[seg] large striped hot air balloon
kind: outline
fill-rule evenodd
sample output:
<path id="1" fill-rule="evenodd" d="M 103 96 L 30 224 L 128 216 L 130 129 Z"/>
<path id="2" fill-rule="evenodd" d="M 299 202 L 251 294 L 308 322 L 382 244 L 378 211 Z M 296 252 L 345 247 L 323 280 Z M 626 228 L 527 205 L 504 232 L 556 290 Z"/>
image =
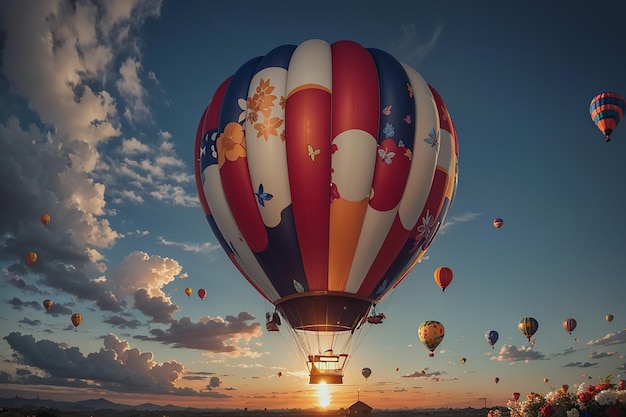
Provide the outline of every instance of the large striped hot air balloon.
<path id="1" fill-rule="evenodd" d="M 200 199 L 207 220 L 228 257 L 255 289 L 275 306 L 295 338 L 308 340 L 297 345 L 310 372 L 310 383 L 341 383 L 347 352 L 337 352 L 358 330 L 372 307 L 393 289 L 423 256 L 440 227 L 453 200 L 457 183 L 458 140 L 450 115 L 440 95 L 416 71 L 379 49 L 367 49 L 352 41 L 327 42 L 315 39 L 297 45 L 283 45 L 245 63 L 218 87 L 198 125 L 195 150 L 195 176 Z"/>
<path id="2" fill-rule="evenodd" d="M 605 141 L 609 142 L 612 133 L 623 117 L 626 110 L 626 102 L 620 94 L 613 92 L 604 92 L 595 96 L 591 101 L 589 110 L 591 118 L 599 129 L 605 136 Z"/>
<path id="3" fill-rule="evenodd" d="M 526 317 L 521 320 L 518 324 L 519 329 L 527 338 L 530 342 L 532 337 L 538 329 L 538 324 L 537 320 L 531 317 Z"/>

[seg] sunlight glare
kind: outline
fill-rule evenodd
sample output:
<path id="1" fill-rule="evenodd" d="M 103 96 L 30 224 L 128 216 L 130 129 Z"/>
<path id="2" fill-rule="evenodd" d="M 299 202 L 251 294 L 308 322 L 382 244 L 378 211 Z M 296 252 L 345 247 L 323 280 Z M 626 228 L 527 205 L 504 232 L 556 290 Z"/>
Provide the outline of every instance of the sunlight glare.
<path id="1" fill-rule="evenodd" d="M 319 405 L 322 407 L 326 408 L 330 403 L 331 398 L 329 390 L 327 386 L 324 382 L 322 382 L 318 385 L 318 389 Z"/>

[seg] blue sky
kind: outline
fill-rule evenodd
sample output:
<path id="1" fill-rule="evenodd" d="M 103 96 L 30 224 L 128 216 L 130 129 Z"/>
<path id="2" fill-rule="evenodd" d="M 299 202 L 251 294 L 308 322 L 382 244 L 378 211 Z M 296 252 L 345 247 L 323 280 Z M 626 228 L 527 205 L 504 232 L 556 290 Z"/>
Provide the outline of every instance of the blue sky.
<path id="1" fill-rule="evenodd" d="M 504 404 L 512 392 L 540 391 L 609 374 L 625 378 L 626 309 L 624 305 L 623 254 L 626 230 L 622 214 L 626 191 L 621 182 L 626 133 L 619 125 L 608 144 L 588 116 L 589 100 L 602 91 L 626 92 L 621 42 L 626 36 L 626 6 L 617 0 L 594 9 L 584 2 L 529 2 L 505 6 L 496 1 L 436 3 L 403 1 L 283 2 L 248 3 L 184 1 L 77 2 L 75 7 L 54 1 L 32 4 L 9 0 L 0 4 L 2 63 L 0 75 L 0 208 L 0 295 L 0 396 L 26 395 L 47 398 L 106 398 L 125 403 L 157 402 L 214 407 L 284 408 L 317 406 L 319 396 L 290 347 L 289 335 L 264 332 L 263 319 L 270 306 L 239 274 L 221 250 L 199 207 L 193 174 L 193 147 L 198 120 L 217 86 L 247 60 L 281 45 L 319 38 L 330 42 L 347 39 L 387 51 L 416 70 L 442 94 L 454 121 L 459 140 L 459 185 L 447 222 L 423 260 L 380 305 L 388 318 L 382 325 L 369 328 L 348 366 L 343 386 L 331 387 L 331 407 L 348 407 L 358 397 L 374 407 L 473 406 Z M 417 329 L 424 320 L 439 320 L 447 334 L 432 359 L 417 338 Z M 539 327 L 532 350 L 516 324 L 527 315 L 538 319 Z M 454 280 L 444 293 L 433 283 L 433 271 L 442 264 L 454 270 Z M 184 295 L 184 287 L 208 289 L 205 300 Z M 40 254 L 37 264 L 29 269 L 22 260 L 29 249 Z M 501 337 L 492 350 L 483 336 L 491 328 Z M 579 323 L 571 336 L 560 325 L 569 316 Z M 75 332 L 69 318 L 74 311 L 84 316 Z M 38 221 L 41 213 L 50 212 L 53 220 L 44 228 Z M 47 314 L 40 303 L 52 298 L 56 304 Z M 500 232 L 492 227 L 493 217 L 504 218 Z M 365 381 L 359 370 L 370 366 L 373 374 Z M 610 325 L 604 318 L 608 312 L 616 317 Z"/>

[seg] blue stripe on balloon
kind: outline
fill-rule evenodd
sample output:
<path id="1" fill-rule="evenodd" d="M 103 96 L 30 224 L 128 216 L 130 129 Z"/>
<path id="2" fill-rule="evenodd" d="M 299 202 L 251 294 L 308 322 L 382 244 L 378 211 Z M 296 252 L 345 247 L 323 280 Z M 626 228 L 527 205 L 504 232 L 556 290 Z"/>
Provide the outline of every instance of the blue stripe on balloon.
<path id="1" fill-rule="evenodd" d="M 598 121 L 609 118 L 613 118 L 614 119 L 618 122 L 620 121 L 620 115 L 617 111 L 613 110 L 606 110 L 600 112 L 595 116 L 593 120 L 597 123 Z"/>
<path id="2" fill-rule="evenodd" d="M 595 109 L 599 107 L 607 104 L 611 104 L 616 105 L 620 107 L 625 111 L 626 111 L 626 102 L 623 100 L 619 98 L 615 97 L 603 97 L 591 103 L 590 108 L 590 114 Z"/>
<path id="3" fill-rule="evenodd" d="M 405 147 L 412 150 L 414 144 L 416 111 L 414 99 L 409 94 L 408 88 L 410 81 L 402 65 L 391 55 L 381 50 L 373 48 L 367 48 L 374 60 L 378 73 L 381 111 L 380 116 L 378 144 L 387 138 L 392 138 L 398 145 L 401 141 Z M 391 106 L 389 115 L 382 112 L 387 106 Z"/>
<path id="4" fill-rule="evenodd" d="M 225 92 L 222 104 L 220 108 L 220 112 L 218 122 L 218 132 L 224 132 L 225 126 L 230 122 L 238 122 L 240 114 L 246 110 L 245 105 L 243 109 L 239 104 L 239 99 L 247 100 L 250 81 L 254 75 L 256 68 L 262 57 L 256 57 L 243 64 L 234 74 Z"/>
<path id="5" fill-rule="evenodd" d="M 257 73 L 261 71 L 266 68 L 275 67 L 286 69 L 288 69 L 289 63 L 294 50 L 296 49 L 296 45 L 282 45 L 275 48 L 262 58 L 262 59 L 258 64 L 256 68 Z"/>

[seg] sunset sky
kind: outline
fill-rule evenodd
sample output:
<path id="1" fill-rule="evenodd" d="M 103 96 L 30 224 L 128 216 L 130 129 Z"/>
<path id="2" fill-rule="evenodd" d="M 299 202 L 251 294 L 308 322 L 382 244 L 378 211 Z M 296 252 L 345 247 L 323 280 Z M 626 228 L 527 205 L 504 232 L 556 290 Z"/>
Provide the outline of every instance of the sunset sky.
<path id="1" fill-rule="evenodd" d="M 589 116 L 589 103 L 598 92 L 613 91 L 626 95 L 625 71 L 626 2 L 612 0 L 592 8 L 588 2 L 409 1 L 288 1 L 244 2 L 186 0 L 40 1 L 0 1 L 0 397 L 22 396 L 69 400 L 103 398 L 125 404 L 151 403 L 214 408 L 276 408 L 348 407 L 358 399 L 376 408 L 503 406 L 513 392 L 546 392 L 565 383 L 594 382 L 607 374 L 626 379 L 626 282 L 624 274 L 626 240 L 624 168 L 626 126 L 618 126 L 608 144 Z M 243 63 L 282 44 L 299 44 L 308 39 L 353 40 L 364 46 L 383 49 L 415 69 L 443 96 L 456 127 L 459 144 L 459 187 L 443 227 L 421 263 L 377 306 L 388 317 L 383 324 L 365 327 L 348 363 L 343 385 L 327 386 L 328 393 L 311 384 L 288 332 L 266 332 L 264 315 L 274 309 L 241 275 L 222 250 L 200 208 L 194 177 L 194 142 L 199 119 L 217 87 Z M 443 323 L 446 336 L 432 358 L 417 336 L 418 326 L 428 319 Z M 444 293 L 433 281 L 433 271 L 442 265 L 453 269 L 454 280 Z M 520 319 L 531 316 L 540 323 L 532 345 L 518 329 Z M 500 336 L 493 349 L 484 338 L 488 330 L 497 330 Z M 570 316 L 579 324 L 570 336 L 561 325 Z M 33 267 L 24 262 L 29 250 L 39 255 Z M 80 312 L 84 321 L 75 329 L 69 317 Z M 505 220 L 500 231 L 493 227 L 494 216 Z M 41 305 L 46 298 L 55 302 L 48 312 Z M 52 221 L 43 226 L 40 214 L 49 213 Z M 208 292 L 203 301 L 195 293 L 200 287 Z M 360 374 L 365 366 L 373 371 L 368 379 Z"/>

